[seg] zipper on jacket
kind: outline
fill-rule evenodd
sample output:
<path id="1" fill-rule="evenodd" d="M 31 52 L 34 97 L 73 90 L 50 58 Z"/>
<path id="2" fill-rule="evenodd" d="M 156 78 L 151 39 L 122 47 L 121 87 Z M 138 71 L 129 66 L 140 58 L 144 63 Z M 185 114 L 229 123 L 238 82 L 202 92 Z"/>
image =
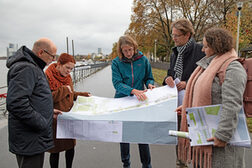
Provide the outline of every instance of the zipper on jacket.
<path id="1" fill-rule="evenodd" d="M 134 79 L 133 66 L 133 62 L 131 60 L 131 64 L 132 76 L 132 89 L 134 85 Z"/>

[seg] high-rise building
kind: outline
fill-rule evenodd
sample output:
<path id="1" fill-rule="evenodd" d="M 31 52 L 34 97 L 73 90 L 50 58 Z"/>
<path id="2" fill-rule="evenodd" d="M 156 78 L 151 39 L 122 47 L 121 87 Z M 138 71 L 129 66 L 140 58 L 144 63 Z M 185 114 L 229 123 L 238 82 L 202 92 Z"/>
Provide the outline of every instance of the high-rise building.
<path id="1" fill-rule="evenodd" d="M 18 44 L 9 43 L 9 47 L 7 47 L 7 57 L 11 56 L 16 53 L 16 52 L 18 49 Z"/>
<path id="2" fill-rule="evenodd" d="M 98 55 L 101 54 L 102 54 L 102 48 L 98 48 Z"/>

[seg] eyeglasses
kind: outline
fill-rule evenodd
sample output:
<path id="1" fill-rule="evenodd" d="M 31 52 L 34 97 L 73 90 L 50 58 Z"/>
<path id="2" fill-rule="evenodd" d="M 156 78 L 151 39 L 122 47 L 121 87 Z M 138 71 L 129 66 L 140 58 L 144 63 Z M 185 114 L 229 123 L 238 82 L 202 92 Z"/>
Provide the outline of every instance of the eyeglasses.
<path id="1" fill-rule="evenodd" d="M 123 49 L 122 51 L 124 54 L 131 53 L 134 51 L 134 48 L 132 47 L 128 49 Z"/>
<path id="2" fill-rule="evenodd" d="M 56 55 L 54 55 L 50 53 L 46 50 L 42 50 L 54 59 L 56 58 Z"/>
<path id="3" fill-rule="evenodd" d="M 176 35 L 178 34 L 172 34 L 171 37 L 174 38 L 178 38 L 184 35 L 185 34 Z"/>

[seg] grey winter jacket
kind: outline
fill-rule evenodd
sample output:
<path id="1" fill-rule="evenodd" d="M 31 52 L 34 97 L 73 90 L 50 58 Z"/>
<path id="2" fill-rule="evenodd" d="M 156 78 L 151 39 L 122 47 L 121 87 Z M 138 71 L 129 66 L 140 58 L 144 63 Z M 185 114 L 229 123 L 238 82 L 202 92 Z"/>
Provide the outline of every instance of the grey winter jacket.
<path id="1" fill-rule="evenodd" d="M 238 114 L 242 108 L 243 94 L 246 85 L 247 77 L 246 73 L 244 69 L 241 64 L 237 61 L 232 61 L 229 65 L 226 70 L 225 79 L 221 86 L 219 80 L 220 82 L 218 75 L 214 78 L 212 86 L 212 104 L 222 104 L 222 110 L 218 127 L 216 132 L 215 137 L 223 141 L 228 142 L 230 141 L 235 130 L 237 125 Z M 227 145 L 225 148 L 213 147 L 212 162 L 212 168 L 234 168 L 245 167 L 244 154 L 245 150 L 241 147 Z M 205 69 L 207 68 L 211 61 L 215 56 L 205 57 L 196 63 Z"/>
<path id="2" fill-rule="evenodd" d="M 38 154 L 44 152 L 53 147 L 52 121 L 53 115 L 53 101 L 51 91 L 44 73 L 43 68 L 47 65 L 30 50 L 24 46 L 18 50 L 16 54 L 7 59 L 7 67 L 9 68 L 7 80 L 8 84 L 8 89 L 6 102 L 7 104 L 7 109 L 9 113 L 8 123 L 9 139 L 9 149 L 11 153 L 22 155 L 33 155 Z"/>

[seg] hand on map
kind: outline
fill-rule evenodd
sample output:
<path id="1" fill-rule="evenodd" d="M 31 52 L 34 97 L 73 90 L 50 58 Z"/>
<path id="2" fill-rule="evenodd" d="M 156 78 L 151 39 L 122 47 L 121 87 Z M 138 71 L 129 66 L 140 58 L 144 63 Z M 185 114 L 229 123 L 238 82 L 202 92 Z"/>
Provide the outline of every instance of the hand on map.
<path id="1" fill-rule="evenodd" d="M 147 99 L 146 95 L 143 93 L 147 91 L 148 90 L 141 90 L 133 89 L 131 92 L 131 94 L 134 94 L 137 98 L 139 101 L 143 101 Z"/>
<path id="2" fill-rule="evenodd" d="M 153 88 L 154 90 L 155 86 L 151 84 L 148 84 L 148 89 L 152 90 Z"/>
<path id="3" fill-rule="evenodd" d="M 70 93 L 72 93 L 72 89 L 71 89 L 70 85 L 65 86 L 68 88 Z"/>
<path id="4" fill-rule="evenodd" d="M 55 120 L 60 113 L 61 116 L 62 113 L 63 112 L 57 109 L 54 109 L 54 113 L 53 118 L 55 118 Z"/>
<path id="5" fill-rule="evenodd" d="M 170 76 L 165 79 L 165 83 L 169 86 L 173 88 L 175 86 L 173 78 Z"/>
<path id="6" fill-rule="evenodd" d="M 214 141 L 214 146 L 217 147 L 225 147 L 227 143 L 227 142 L 220 140 L 215 137 L 213 137 L 206 140 L 209 141 Z"/>
<path id="7" fill-rule="evenodd" d="M 175 86 L 173 78 L 170 76 L 165 79 L 165 83 L 169 86 L 173 88 Z M 178 90 L 179 91 L 180 91 L 186 88 L 186 82 L 184 81 L 180 81 L 180 82 L 176 84 L 176 86 Z"/>

